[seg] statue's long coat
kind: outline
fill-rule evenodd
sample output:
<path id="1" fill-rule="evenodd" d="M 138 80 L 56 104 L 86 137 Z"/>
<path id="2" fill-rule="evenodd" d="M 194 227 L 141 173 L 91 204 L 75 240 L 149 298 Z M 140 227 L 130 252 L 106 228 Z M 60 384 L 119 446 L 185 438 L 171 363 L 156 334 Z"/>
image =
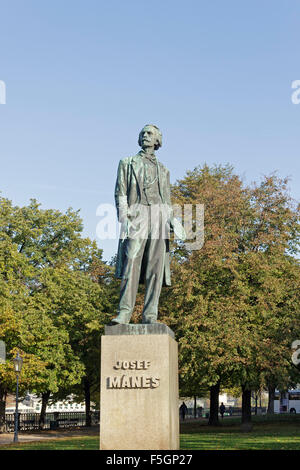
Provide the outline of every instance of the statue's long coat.
<path id="1" fill-rule="evenodd" d="M 137 204 L 141 202 L 141 192 L 143 187 L 144 175 L 144 166 L 140 152 L 137 155 L 123 159 L 119 162 L 118 172 L 115 190 L 115 200 L 117 209 L 118 219 L 121 223 L 124 216 L 126 216 L 128 208 L 132 205 Z M 167 204 L 171 209 L 170 192 L 170 177 L 169 172 L 162 163 L 158 162 L 158 184 L 162 203 Z M 116 278 L 122 278 L 124 265 L 125 247 L 129 239 L 120 237 L 116 265 Z M 169 240 L 166 239 L 166 250 L 162 255 L 165 261 L 164 266 L 164 274 L 163 285 L 167 286 L 171 286 L 170 269 L 169 246 Z M 145 266 L 143 262 L 142 265 L 140 279 L 140 283 L 144 283 L 144 276 Z"/>

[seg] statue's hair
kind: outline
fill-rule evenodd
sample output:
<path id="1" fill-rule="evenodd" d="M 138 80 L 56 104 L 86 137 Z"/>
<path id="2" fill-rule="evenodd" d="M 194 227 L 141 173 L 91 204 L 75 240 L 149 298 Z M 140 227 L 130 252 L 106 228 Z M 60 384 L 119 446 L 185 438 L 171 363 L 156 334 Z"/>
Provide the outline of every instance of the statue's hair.
<path id="1" fill-rule="evenodd" d="M 146 124 L 140 132 L 139 136 L 138 141 L 139 146 L 142 146 L 142 140 L 141 142 L 142 132 L 145 128 L 146 127 L 153 127 L 156 133 L 156 142 L 154 148 L 156 150 L 158 150 L 162 145 L 162 134 L 159 128 L 155 125 L 151 124 Z"/>

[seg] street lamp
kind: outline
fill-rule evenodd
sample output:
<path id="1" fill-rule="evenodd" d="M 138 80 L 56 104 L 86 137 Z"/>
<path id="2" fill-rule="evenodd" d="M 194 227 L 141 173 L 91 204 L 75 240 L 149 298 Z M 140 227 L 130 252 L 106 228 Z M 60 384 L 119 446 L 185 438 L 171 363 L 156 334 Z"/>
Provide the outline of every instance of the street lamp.
<path id="1" fill-rule="evenodd" d="M 14 442 L 18 442 L 18 404 L 19 380 L 19 376 L 21 372 L 23 360 L 21 356 L 20 357 L 19 352 L 17 352 L 17 354 L 15 358 L 13 358 L 14 368 L 16 375 L 17 380 L 16 393 L 16 405 L 15 416 L 14 437 Z"/>

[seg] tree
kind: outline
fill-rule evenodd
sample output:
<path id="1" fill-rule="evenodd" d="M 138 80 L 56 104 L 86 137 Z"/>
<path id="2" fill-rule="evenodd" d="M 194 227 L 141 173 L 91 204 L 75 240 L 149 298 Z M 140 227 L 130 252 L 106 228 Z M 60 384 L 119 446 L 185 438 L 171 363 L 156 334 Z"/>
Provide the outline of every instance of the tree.
<path id="1" fill-rule="evenodd" d="M 241 382 L 245 396 L 245 409 L 249 408 L 243 420 L 250 420 L 250 405 L 249 390 L 256 390 L 262 387 L 270 388 L 271 395 L 276 386 L 287 388 L 293 381 L 291 372 L 293 368 L 291 360 L 291 345 L 295 334 L 299 334 L 299 262 L 295 256 L 299 247 L 299 208 L 290 197 L 287 186 L 288 181 L 273 175 L 262 179 L 260 184 L 251 188 L 251 204 L 253 211 L 253 215 L 246 226 L 240 265 L 243 272 L 243 282 L 247 283 L 249 291 L 248 300 L 251 314 L 248 318 L 248 328 L 256 338 L 255 344 L 251 347 Z"/>
<path id="2" fill-rule="evenodd" d="M 56 328 L 66 330 L 72 358 L 78 360 L 83 368 L 81 375 L 77 374 L 78 380 L 71 383 L 62 383 L 53 398 L 65 397 L 73 393 L 80 397 L 84 394 L 87 415 L 86 420 L 90 426 L 90 408 L 91 396 L 94 389 L 99 392 L 100 379 L 99 372 L 100 365 L 99 361 L 100 353 L 100 337 L 104 329 L 104 325 L 108 323 L 109 317 L 106 308 L 108 301 L 107 294 L 103 286 L 92 280 L 87 272 L 60 267 L 60 268 L 50 268 L 43 273 L 42 280 L 43 289 L 36 295 L 38 304 L 41 304 L 41 297 L 47 297 L 49 303 L 48 314 Z"/>
<path id="3" fill-rule="evenodd" d="M 173 202 L 180 204 L 205 204 L 205 244 L 200 250 L 189 252 L 181 246 L 174 248 L 172 268 L 173 286 L 164 295 L 162 310 L 165 314 L 163 320 L 176 330 L 180 347 L 180 370 L 186 381 L 198 381 L 199 387 L 211 388 L 212 399 L 210 421 L 214 425 L 218 420 L 218 392 L 221 382 L 226 384 L 235 369 L 239 370 L 241 359 L 238 349 L 244 335 L 244 328 L 234 328 L 241 323 L 241 318 L 247 310 L 245 286 L 240 282 L 237 253 L 239 248 L 240 236 L 245 219 L 250 215 L 250 206 L 248 194 L 243 188 L 242 183 L 229 166 L 210 168 L 205 165 L 203 168 L 197 168 L 192 172 L 188 172 L 185 178 L 177 182 L 173 189 Z"/>
<path id="4" fill-rule="evenodd" d="M 209 168 L 206 164 L 189 173 L 175 184 L 173 190 L 173 202 L 180 204 L 205 204 L 205 242 L 201 250 L 188 252 L 183 245 L 173 246 L 173 285 L 162 297 L 163 320 L 177 332 L 180 348 L 180 369 L 185 381 L 194 384 L 197 380 L 200 387 L 211 387 L 211 423 L 217 423 L 218 395 L 219 386 L 241 386 L 243 390 L 243 421 L 248 420 L 251 415 L 251 390 L 258 390 L 274 372 L 274 364 L 278 364 L 276 374 L 286 384 L 290 377 L 291 361 L 290 345 L 295 331 L 299 331 L 299 285 L 299 264 L 295 258 L 299 241 L 299 208 L 295 207 L 287 192 L 287 181 L 273 176 L 264 178 L 259 186 L 245 187 L 230 166 Z"/>
<path id="5" fill-rule="evenodd" d="M 59 296 L 61 293 L 58 285 L 56 290 L 52 287 L 55 292 L 46 289 L 42 289 L 33 296 L 29 297 L 24 313 L 25 318 L 22 334 L 19 341 L 23 350 L 41 359 L 44 364 L 44 368 L 35 374 L 35 379 L 32 380 L 30 389 L 42 398 L 42 404 L 39 423 L 40 427 L 44 428 L 46 409 L 50 396 L 59 391 L 61 387 L 67 388 L 79 382 L 84 373 L 84 366 L 81 362 L 79 357 L 73 352 L 68 331 L 66 325 L 60 324 L 56 324 L 55 319 L 51 318 L 51 313 L 55 307 L 55 303 L 51 303 L 55 294 Z M 46 273 L 44 272 L 40 279 L 42 281 Z"/>
<path id="6" fill-rule="evenodd" d="M 88 323 L 81 336 L 88 333 L 93 335 L 98 325 L 95 300 L 97 296 L 97 306 L 101 306 L 100 288 L 85 275 L 86 268 L 95 257 L 101 254 L 95 243 L 81 237 L 82 223 L 77 212 L 70 209 L 64 214 L 54 210 L 41 210 L 38 203 L 32 199 L 28 207 L 13 206 L 10 200 L 1 197 L 0 214 L 0 303 L 0 337 L 6 341 L 9 359 L 15 348 L 19 348 L 26 360 L 22 374 L 22 383 L 42 396 L 43 403 L 40 423 L 42 427 L 46 407 L 50 394 L 56 393 L 62 388 L 67 389 L 81 381 L 85 370 L 85 364 L 76 352 L 80 348 L 75 331 L 69 328 L 68 319 L 72 325 L 77 322 L 78 328 L 82 328 L 83 323 L 88 319 Z M 5 398 L 9 390 L 13 390 L 13 384 L 10 378 L 10 364 L 1 367 L 0 386 L 0 399 L 5 410 Z M 65 281 L 64 276 L 71 281 L 69 285 Z M 84 291 L 85 296 L 80 299 L 80 293 Z M 62 318 L 58 320 L 58 311 Z M 98 288 L 97 295 L 94 289 Z"/>

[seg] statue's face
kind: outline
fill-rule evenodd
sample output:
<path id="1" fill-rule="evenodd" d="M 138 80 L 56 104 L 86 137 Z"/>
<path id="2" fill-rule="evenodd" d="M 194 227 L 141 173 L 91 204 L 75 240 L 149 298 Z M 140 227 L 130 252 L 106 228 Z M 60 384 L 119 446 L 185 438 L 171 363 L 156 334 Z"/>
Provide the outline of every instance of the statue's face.
<path id="1" fill-rule="evenodd" d="M 141 132 L 141 145 L 143 149 L 148 148 L 153 148 L 153 150 L 157 140 L 156 132 L 154 128 L 150 126 L 147 126 L 143 128 Z"/>

